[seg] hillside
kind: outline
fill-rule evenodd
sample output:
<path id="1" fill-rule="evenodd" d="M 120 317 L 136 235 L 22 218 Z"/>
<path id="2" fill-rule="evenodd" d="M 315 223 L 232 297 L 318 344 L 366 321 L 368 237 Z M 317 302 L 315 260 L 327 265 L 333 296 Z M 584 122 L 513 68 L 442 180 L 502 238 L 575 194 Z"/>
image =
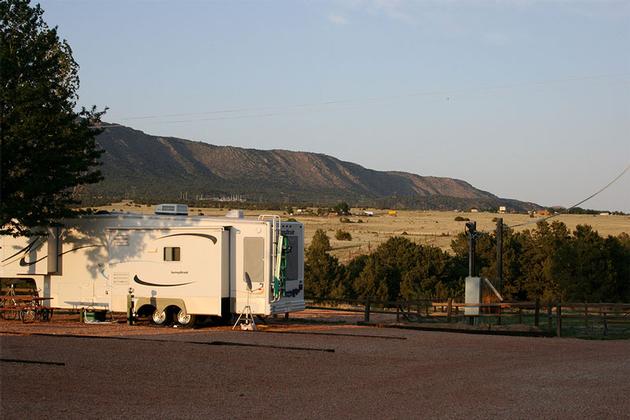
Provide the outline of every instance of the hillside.
<path id="1" fill-rule="evenodd" d="M 120 126 L 106 129 L 96 140 L 105 151 L 102 158 L 104 181 L 87 189 L 85 195 L 110 199 L 128 198 L 162 200 L 177 199 L 183 190 L 191 200 L 202 194 L 206 197 L 218 197 L 239 194 L 249 202 L 330 204 L 342 200 L 355 205 L 441 209 L 450 209 L 471 207 L 494 208 L 499 205 L 506 205 L 513 209 L 521 210 L 538 207 L 534 204 L 499 198 L 488 192 L 477 189 L 465 181 L 443 177 L 424 176 L 403 172 L 373 170 L 323 154 L 282 150 L 262 150 L 225 146 L 219 146 L 176 138 L 152 136 L 137 130 Z"/>

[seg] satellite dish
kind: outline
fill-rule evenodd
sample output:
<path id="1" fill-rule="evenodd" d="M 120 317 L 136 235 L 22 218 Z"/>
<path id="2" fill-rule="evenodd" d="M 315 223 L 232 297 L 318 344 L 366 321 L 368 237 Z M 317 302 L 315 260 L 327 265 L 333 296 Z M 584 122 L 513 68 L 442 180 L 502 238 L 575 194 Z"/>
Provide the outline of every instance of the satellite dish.
<path id="1" fill-rule="evenodd" d="M 240 325 L 242 330 L 247 330 L 252 331 L 256 330 L 256 327 L 251 308 L 249 302 L 252 291 L 252 282 L 249 275 L 246 271 L 244 274 L 244 280 L 246 284 L 249 293 L 247 295 L 247 304 L 239 315 L 237 320 L 232 329 L 235 329 L 237 325 L 241 322 L 241 318 L 244 322 Z"/>
<path id="2" fill-rule="evenodd" d="M 250 277 L 248 273 L 246 271 L 244 275 L 244 280 L 246 283 L 248 291 L 251 292 L 252 290 L 252 282 Z"/>

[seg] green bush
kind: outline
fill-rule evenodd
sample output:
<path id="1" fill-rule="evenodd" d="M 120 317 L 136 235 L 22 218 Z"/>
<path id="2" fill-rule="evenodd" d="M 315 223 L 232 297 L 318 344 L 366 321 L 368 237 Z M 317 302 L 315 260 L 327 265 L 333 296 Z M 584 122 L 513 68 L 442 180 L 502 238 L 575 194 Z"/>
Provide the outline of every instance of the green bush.
<path id="1" fill-rule="evenodd" d="M 335 237 L 337 240 L 350 241 L 352 240 L 352 237 L 350 233 L 346 231 L 340 229 L 336 231 Z"/>

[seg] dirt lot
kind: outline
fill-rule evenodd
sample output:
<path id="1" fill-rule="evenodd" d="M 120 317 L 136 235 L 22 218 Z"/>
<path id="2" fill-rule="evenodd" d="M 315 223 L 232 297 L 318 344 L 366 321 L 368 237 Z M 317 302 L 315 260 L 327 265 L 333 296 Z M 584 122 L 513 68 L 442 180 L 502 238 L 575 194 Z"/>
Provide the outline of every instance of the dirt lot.
<path id="1" fill-rule="evenodd" d="M 533 418 L 628 418 L 630 411 L 630 342 L 488 336 L 382 329 L 342 325 L 278 325 L 260 332 L 232 331 L 226 327 L 186 330 L 143 327 L 85 325 L 62 322 L 42 325 L 13 323 L 13 333 L 7 333 L 7 322 L 0 323 L 0 350 L 2 418 L 55 417 L 118 418 L 124 416 L 171 418 L 212 417 L 245 418 L 336 418 L 340 417 L 471 418 L 502 417 Z M 49 333 L 70 335 L 35 335 L 55 326 Z"/>
<path id="2" fill-rule="evenodd" d="M 309 244 L 316 229 L 324 229 L 330 238 L 333 249 L 332 253 L 344 263 L 355 256 L 368 253 L 380 244 L 392 236 L 405 234 L 407 238 L 418 243 L 434 245 L 450 252 L 450 243 L 458 233 L 463 232 L 465 223 L 453 220 L 458 216 L 476 221 L 478 229 L 484 231 L 493 231 L 497 224 L 492 220 L 496 217 L 503 217 L 506 226 L 536 221 L 525 214 L 472 213 L 429 211 L 397 211 L 396 216 L 389 216 L 385 210 L 373 210 L 374 216 L 361 215 L 363 209 L 352 209 L 354 216 L 348 217 L 352 223 L 342 223 L 337 216 L 325 217 L 279 214 L 285 218 L 292 217 L 305 224 L 305 243 Z M 572 230 L 579 224 L 589 224 L 602 235 L 618 235 L 623 232 L 630 233 L 630 216 L 570 215 L 564 215 L 551 219 L 562 221 Z M 106 210 L 153 213 L 153 206 L 138 206 L 121 203 L 101 208 Z M 222 217 L 228 210 L 193 207 L 189 209 L 191 215 L 203 214 Z M 341 241 L 334 239 L 337 229 L 347 230 L 352 236 L 352 241 Z M 278 210 L 261 211 L 245 211 L 246 217 L 255 217 L 260 214 L 278 214 Z M 533 224 L 517 228 L 517 230 L 531 229 L 536 226 Z"/>

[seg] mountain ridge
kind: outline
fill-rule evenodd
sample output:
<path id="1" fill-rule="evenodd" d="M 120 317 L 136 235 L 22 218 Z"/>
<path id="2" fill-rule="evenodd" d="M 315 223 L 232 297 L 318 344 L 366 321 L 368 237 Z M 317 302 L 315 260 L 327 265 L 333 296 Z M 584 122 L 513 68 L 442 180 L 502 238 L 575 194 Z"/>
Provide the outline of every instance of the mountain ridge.
<path id="1" fill-rule="evenodd" d="M 106 180 L 87 187 L 84 195 L 114 199 L 126 197 L 140 199 L 163 200 L 175 199 L 183 192 L 188 192 L 189 199 L 200 195 L 209 196 L 239 195 L 252 202 L 287 203 L 309 203 L 326 205 L 341 201 L 363 206 L 404 207 L 426 209 L 451 209 L 471 207 L 494 208 L 502 204 L 519 211 L 540 207 L 536 204 L 501 198 L 475 187 L 463 180 L 445 177 L 425 176 L 403 171 L 378 171 L 322 153 L 276 149 L 266 150 L 217 145 L 173 137 L 154 136 L 129 127 L 109 125 L 96 139 L 103 151 L 101 170 Z"/>

